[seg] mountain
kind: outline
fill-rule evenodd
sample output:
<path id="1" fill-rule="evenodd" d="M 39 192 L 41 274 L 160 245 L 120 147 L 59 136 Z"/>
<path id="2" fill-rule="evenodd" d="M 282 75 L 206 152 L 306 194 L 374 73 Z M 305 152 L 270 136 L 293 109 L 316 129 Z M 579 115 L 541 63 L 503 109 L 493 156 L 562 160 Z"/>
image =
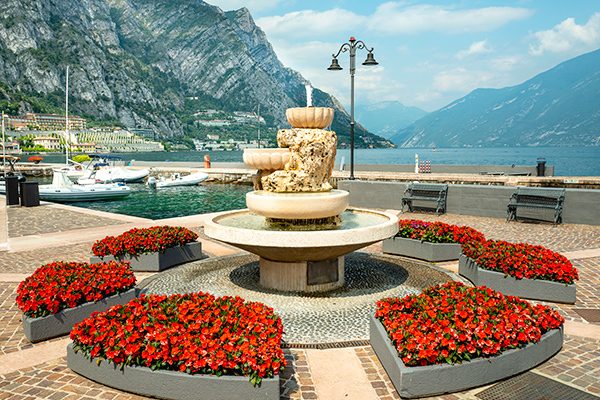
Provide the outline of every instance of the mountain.
<path id="1" fill-rule="evenodd" d="M 600 49 L 569 60 L 519 85 L 500 89 L 478 89 L 440 109 L 429 114 L 390 138 L 399 147 L 463 147 L 530 146 L 600 146 L 600 104 L 598 95 L 600 91 Z"/>
<path id="2" fill-rule="evenodd" d="M 0 4 L 0 108 L 12 114 L 23 114 L 27 112 L 63 112 L 65 104 L 66 67 L 70 65 L 69 100 L 70 114 L 83 116 L 91 122 L 153 129 L 164 139 L 182 135 L 193 122 L 191 115 L 200 108 L 214 108 L 229 111 L 241 110 L 250 111 L 260 105 L 261 114 L 270 126 L 286 127 L 285 109 L 306 104 L 306 84 L 310 83 L 298 73 L 281 64 L 262 30 L 256 26 L 247 8 L 225 13 L 219 8 L 198 0 L 35 0 L 3 0 Z M 332 106 L 336 112 L 333 127 L 341 138 L 348 136 L 350 118 L 339 102 L 327 93 L 314 89 L 314 106 Z M 382 138 L 367 134 L 377 142 Z"/>
<path id="3" fill-rule="evenodd" d="M 372 132 L 384 138 L 389 139 L 397 133 L 419 119 L 428 114 L 427 112 L 417 107 L 408 107 L 397 101 L 385 101 L 370 105 L 359 105 L 355 106 L 355 119 Z"/>

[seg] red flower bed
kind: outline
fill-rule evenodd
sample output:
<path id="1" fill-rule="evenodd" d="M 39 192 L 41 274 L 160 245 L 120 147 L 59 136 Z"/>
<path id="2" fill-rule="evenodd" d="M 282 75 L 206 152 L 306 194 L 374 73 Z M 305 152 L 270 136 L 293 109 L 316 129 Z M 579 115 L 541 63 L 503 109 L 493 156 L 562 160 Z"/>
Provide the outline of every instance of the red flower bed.
<path id="1" fill-rule="evenodd" d="M 280 319 L 271 308 L 259 303 L 247 302 L 239 297 L 224 297 L 216 298 L 210 294 L 193 293 L 184 295 L 162 296 L 141 296 L 122 306 L 115 306 L 101 314 L 95 313 L 88 319 L 75 326 L 71 333 L 75 351 L 83 351 L 86 356 L 109 360 L 119 365 L 140 365 L 153 369 L 165 369 L 189 373 L 212 374 L 219 376 L 223 374 L 249 376 L 251 384 L 256 385 L 265 377 L 269 378 L 278 374 L 287 364 L 281 348 L 282 324 Z"/>
<path id="2" fill-rule="evenodd" d="M 440 222 L 427 222 L 420 220 L 409 219 L 399 220 L 399 230 L 396 236 L 406 238 L 435 243 L 459 243 L 461 244 L 473 242 L 481 242 L 485 241 L 484 235 L 480 232 L 470 227 L 466 226 L 461 227 Z"/>
<path id="3" fill-rule="evenodd" d="M 161 226 L 156 226 L 148 228 L 140 229 L 134 228 L 116 237 L 110 236 L 98 241 L 93 245 L 92 250 L 95 255 L 101 257 L 108 255 L 118 256 L 128 254 L 135 255 L 144 253 L 161 252 L 170 247 L 181 246 L 194 241 L 198 238 L 197 234 L 188 229 L 183 227 Z"/>
<path id="4" fill-rule="evenodd" d="M 515 244 L 503 241 L 490 240 L 485 242 L 467 244 L 462 247 L 463 253 L 485 269 L 501 272 L 515 277 L 519 279 L 525 278 L 560 282 L 571 285 L 575 279 L 579 279 L 577 270 L 567 258 L 560 254 L 540 246 L 535 246 L 524 243 Z"/>
<path id="5" fill-rule="evenodd" d="M 477 357 L 487 357 L 501 353 L 505 350 L 522 347 L 531 342 L 538 342 L 542 334 L 561 325 L 565 321 L 556 311 L 541 305 L 533 305 L 514 296 L 505 296 L 486 287 L 470 288 L 458 282 L 450 282 L 443 285 L 429 288 L 419 295 L 408 296 L 403 299 L 389 298 L 378 301 L 376 316 L 382 323 L 406 366 L 413 366 L 448 363 L 457 363 Z"/>
<path id="6" fill-rule="evenodd" d="M 87 302 L 96 301 L 115 294 L 127 291 L 135 285 L 136 279 L 131 270 L 129 262 L 112 262 L 95 264 L 58 262 L 45 265 L 39 268 L 18 285 L 16 303 L 26 316 L 34 318 L 52 315 L 63 309 L 70 308 Z"/>

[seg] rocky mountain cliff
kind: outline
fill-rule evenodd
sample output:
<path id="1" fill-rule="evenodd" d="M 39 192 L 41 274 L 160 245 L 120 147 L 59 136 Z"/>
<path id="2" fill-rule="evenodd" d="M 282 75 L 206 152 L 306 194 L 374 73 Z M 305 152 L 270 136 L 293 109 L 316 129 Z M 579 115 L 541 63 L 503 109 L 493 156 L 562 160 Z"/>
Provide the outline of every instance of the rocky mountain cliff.
<path id="1" fill-rule="evenodd" d="M 546 146 L 600 146 L 600 117 L 598 95 L 600 91 L 600 49 L 567 61 L 517 86 L 500 89 L 477 89 L 466 96 L 453 102 L 447 106 L 424 117 L 391 138 L 393 142 L 401 147 L 445 147 Z"/>
<path id="2" fill-rule="evenodd" d="M 0 99 L 12 106 L 14 113 L 49 111 L 58 112 L 64 107 L 65 70 L 70 65 L 69 100 L 70 112 L 92 120 L 113 121 L 129 126 L 154 129 L 163 138 L 184 134 L 178 113 L 185 108 L 187 98 L 197 99 L 195 105 L 228 110 L 251 110 L 260 104 L 262 116 L 274 126 L 286 127 L 285 108 L 306 105 L 305 79 L 298 73 L 282 65 L 261 29 L 256 26 L 246 8 L 227 13 L 200 0 L 37 0 L 3 0 L 0 4 Z M 337 100 L 325 93 L 315 90 L 314 106 L 333 106 L 336 110 L 335 128 L 342 137 L 349 129 L 349 116 Z"/>

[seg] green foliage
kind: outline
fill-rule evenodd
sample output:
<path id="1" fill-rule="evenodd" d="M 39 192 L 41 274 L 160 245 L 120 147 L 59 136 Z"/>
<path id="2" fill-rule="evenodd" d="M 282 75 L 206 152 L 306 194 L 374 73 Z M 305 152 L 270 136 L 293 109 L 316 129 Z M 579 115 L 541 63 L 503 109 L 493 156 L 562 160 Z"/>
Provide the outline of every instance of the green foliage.
<path id="1" fill-rule="evenodd" d="M 79 163 L 86 161 L 90 161 L 90 157 L 87 155 L 77 155 L 72 158 L 73 161 Z"/>

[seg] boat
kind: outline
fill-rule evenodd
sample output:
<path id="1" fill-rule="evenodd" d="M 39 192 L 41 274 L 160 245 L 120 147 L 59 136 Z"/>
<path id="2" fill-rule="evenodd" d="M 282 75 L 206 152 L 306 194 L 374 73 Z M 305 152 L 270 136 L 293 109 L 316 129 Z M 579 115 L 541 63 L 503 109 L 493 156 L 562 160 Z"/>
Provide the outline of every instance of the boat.
<path id="1" fill-rule="evenodd" d="M 68 165 L 58 168 L 61 171 L 66 174 L 69 179 L 76 181 L 81 178 L 85 178 L 91 174 L 91 170 L 85 164 L 76 162 L 70 159 L 66 161 L 68 161 Z"/>
<path id="2" fill-rule="evenodd" d="M 149 175 L 149 169 L 133 170 L 122 167 L 123 161 L 122 157 L 110 155 L 90 155 L 93 161 L 98 161 L 93 164 L 87 175 L 77 179 L 77 184 L 86 185 L 101 183 L 113 183 L 117 182 L 134 183 L 143 182 L 145 178 Z"/>
<path id="3" fill-rule="evenodd" d="M 147 182 L 148 186 L 153 187 L 159 188 L 181 186 L 187 186 L 196 185 L 208 179 L 209 175 L 205 173 L 201 172 L 193 173 L 189 175 L 183 176 L 176 172 L 172 174 L 170 178 L 166 179 L 163 177 L 157 180 L 156 178 L 150 177 Z"/>
<path id="4" fill-rule="evenodd" d="M 131 192 L 130 188 L 122 184 L 108 184 L 82 185 L 74 184 L 66 175 L 63 171 L 56 169 L 52 171 L 54 172 L 52 184 L 39 186 L 39 198 L 46 201 L 63 202 L 89 201 L 108 200 L 120 199 L 128 196 Z"/>

